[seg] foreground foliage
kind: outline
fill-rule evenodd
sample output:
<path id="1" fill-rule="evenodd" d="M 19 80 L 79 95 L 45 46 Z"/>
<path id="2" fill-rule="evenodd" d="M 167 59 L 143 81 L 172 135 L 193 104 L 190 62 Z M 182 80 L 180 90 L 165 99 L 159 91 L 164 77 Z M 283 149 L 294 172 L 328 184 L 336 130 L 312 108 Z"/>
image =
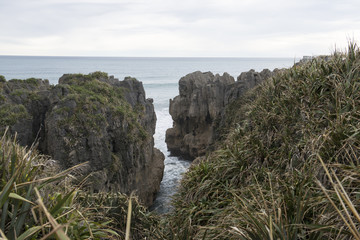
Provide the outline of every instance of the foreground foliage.
<path id="1" fill-rule="evenodd" d="M 175 210 L 169 217 L 171 220 L 167 226 L 168 236 L 173 239 L 353 239 L 360 239 L 359 197 L 360 169 L 359 162 L 360 148 L 360 52 L 356 44 L 350 44 L 347 53 L 334 53 L 330 58 L 316 58 L 303 64 L 298 64 L 287 70 L 282 71 L 228 107 L 229 114 L 224 116 L 222 129 L 230 128 L 218 150 L 197 161 L 183 179 L 180 190 L 174 200 Z"/>
<path id="2" fill-rule="evenodd" d="M 130 198 L 122 194 L 112 193 L 103 193 L 91 194 L 80 189 L 83 182 L 78 185 L 74 185 L 74 179 L 79 175 L 77 171 L 83 164 L 61 172 L 56 163 L 47 157 L 37 153 L 34 146 L 29 149 L 20 146 L 4 134 L 0 141 L 0 186 L 2 190 L 0 194 L 0 239 L 51 239 L 55 238 L 60 239 L 124 239 L 127 220 L 129 202 L 131 202 L 131 236 L 135 239 L 141 239 L 151 235 L 157 236 L 155 227 L 158 223 L 158 218 L 152 214 L 148 213 L 144 207 L 140 205 L 135 197 Z"/>

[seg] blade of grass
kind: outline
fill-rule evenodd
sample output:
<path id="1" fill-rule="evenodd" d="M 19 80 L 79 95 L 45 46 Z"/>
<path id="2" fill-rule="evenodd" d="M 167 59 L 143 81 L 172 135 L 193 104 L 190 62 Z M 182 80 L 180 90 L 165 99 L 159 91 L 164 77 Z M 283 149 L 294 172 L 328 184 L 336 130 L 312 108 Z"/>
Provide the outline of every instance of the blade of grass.
<path id="1" fill-rule="evenodd" d="M 319 180 L 317 180 L 317 183 L 320 187 L 332 205 L 338 213 L 341 218 L 346 225 L 348 227 L 352 234 L 356 239 L 360 239 L 359 234 L 356 229 L 356 227 L 354 230 L 354 225 L 349 223 L 345 217 L 333 201 L 329 195 L 327 191 L 324 186 L 323 186 Z M 337 188 L 332 178 L 328 169 L 319 154 L 318 157 L 318 158 L 322 165 L 322 166 L 326 173 L 342 205 L 343 203 L 343 202 L 341 198 L 338 194 Z"/>
<path id="2" fill-rule="evenodd" d="M 9 196 L 9 198 L 11 198 L 22 201 L 29 203 L 33 205 L 34 205 L 36 204 L 27 199 L 18 195 L 19 194 L 14 193 L 10 193 Z"/>
<path id="3" fill-rule="evenodd" d="M 2 230 L 0 228 L 0 236 L 2 240 L 8 240 L 8 239 Z"/>
<path id="4" fill-rule="evenodd" d="M 94 239 L 94 238 L 91 227 L 88 221 L 83 215 L 81 212 L 76 209 L 76 211 L 81 217 L 84 221 L 89 231 L 89 233 L 92 239 Z"/>
<path id="5" fill-rule="evenodd" d="M 5 225 L 8 214 L 8 209 L 9 199 L 6 199 L 8 200 L 4 203 L 1 216 L 0 229 L 0 230 L 5 231 Z"/>
<path id="6" fill-rule="evenodd" d="M 338 185 L 340 188 L 342 196 L 347 205 L 350 209 L 355 217 L 356 217 L 358 222 L 360 223 L 360 218 L 359 214 L 356 209 L 348 195 L 345 190 L 343 186 L 340 181 L 336 175 L 334 171 L 332 171 L 332 172 L 334 176 L 336 181 L 337 181 Z"/>
<path id="7" fill-rule="evenodd" d="M 57 215 L 62 208 L 65 207 L 65 203 L 74 196 L 76 188 L 75 188 L 71 191 L 59 201 L 57 203 L 50 211 L 50 214 L 53 215 Z"/>
<path id="8" fill-rule="evenodd" d="M 17 175 L 17 173 L 15 173 L 10 179 L 4 187 L 0 195 L 0 208 L 2 208 L 2 207 L 8 198 L 9 195 L 12 188 L 13 188 L 13 184 Z"/>
<path id="9" fill-rule="evenodd" d="M 17 236 L 17 240 L 24 240 L 28 238 L 29 238 L 36 233 L 41 230 L 42 226 L 36 226 L 32 227 L 27 230 L 18 237 Z"/>
<path id="10" fill-rule="evenodd" d="M 272 220 L 272 216 L 270 216 L 269 222 L 270 230 L 269 235 L 270 233 L 270 240 L 273 240 L 273 231 Z"/>
<path id="11" fill-rule="evenodd" d="M 57 229 L 55 231 L 56 236 L 61 240 L 69 240 L 71 239 L 67 237 L 63 230 L 61 225 L 58 224 L 54 218 L 50 214 L 42 201 L 41 196 L 37 188 L 34 188 L 35 191 L 38 199 L 37 200 L 38 203 L 41 209 L 42 210 L 49 221 L 53 228 L 53 229 Z"/>
<path id="12" fill-rule="evenodd" d="M 38 185 L 38 189 L 40 189 L 47 184 L 55 181 L 63 177 L 69 173 L 70 172 L 74 170 L 87 164 L 89 163 L 87 162 L 83 162 L 85 163 L 82 163 L 67 169 L 62 172 L 59 173 L 51 177 L 44 178 L 22 183 L 17 184 L 18 189 L 19 188 L 33 183 L 37 183 L 42 182 L 42 183 L 39 187 Z"/>
<path id="13" fill-rule="evenodd" d="M 29 204 L 34 204 L 30 202 L 31 203 L 25 202 L 22 207 L 20 211 L 20 215 L 18 218 L 17 222 L 15 226 L 15 230 L 17 234 L 18 235 L 23 227 L 26 217 L 28 216 L 31 205 Z M 26 199 L 30 199 L 33 192 L 33 185 L 31 184 L 28 189 L 26 197 Z"/>
<path id="14" fill-rule="evenodd" d="M 129 198 L 129 200 L 127 216 L 126 231 L 125 240 L 129 240 L 130 238 L 130 227 L 131 223 L 132 207 L 132 194 L 133 194 L 132 192 Z"/>
<path id="15" fill-rule="evenodd" d="M 351 226 L 351 230 L 354 235 L 357 238 L 355 239 L 360 239 L 360 235 L 357 229 L 356 230 L 356 225 L 354 223 L 352 219 L 344 202 L 340 192 L 339 191 L 337 186 L 336 185 L 332 187 L 334 188 L 336 194 L 347 217 L 347 220 L 350 226 Z"/>

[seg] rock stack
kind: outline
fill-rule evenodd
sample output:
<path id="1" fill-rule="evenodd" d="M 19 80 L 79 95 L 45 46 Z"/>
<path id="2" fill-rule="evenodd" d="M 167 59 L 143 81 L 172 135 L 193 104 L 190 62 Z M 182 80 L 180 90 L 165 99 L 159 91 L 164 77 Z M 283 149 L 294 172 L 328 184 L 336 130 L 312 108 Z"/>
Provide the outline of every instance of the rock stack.
<path id="1" fill-rule="evenodd" d="M 179 95 L 170 101 L 169 111 L 173 121 L 173 128 L 168 129 L 166 133 L 166 141 L 169 151 L 174 155 L 181 156 L 185 158 L 192 159 L 205 154 L 209 146 L 213 143 L 215 131 L 215 121 L 220 118 L 226 106 L 244 94 L 248 89 L 252 88 L 264 80 L 272 76 L 275 73 L 266 69 L 260 72 L 250 71 L 241 73 L 236 82 L 233 77 L 226 73 L 221 76 L 218 74 L 215 75 L 210 72 L 203 73 L 198 71 L 187 75 L 179 80 Z"/>
<path id="2" fill-rule="evenodd" d="M 0 130 L 4 130 L 8 125 L 11 133 L 17 133 L 17 139 L 21 145 L 31 145 L 34 141 L 38 141 L 40 151 L 58 161 L 62 167 L 67 168 L 83 162 L 88 162 L 87 167 L 82 169 L 84 175 L 90 175 L 90 182 L 89 187 L 93 192 L 106 191 L 118 191 L 125 193 L 136 192 L 142 202 L 147 206 L 151 205 L 159 188 L 162 179 L 164 166 L 164 156 L 154 145 L 153 135 L 155 131 L 156 117 L 152 99 L 145 99 L 145 93 L 142 83 L 133 78 L 127 78 L 121 81 L 102 72 L 96 72 L 88 75 L 74 74 L 67 74 L 61 77 L 57 86 L 50 86 L 48 82 L 40 79 L 12 80 L 0 83 L 0 112 L 5 112 L 0 117 Z"/>

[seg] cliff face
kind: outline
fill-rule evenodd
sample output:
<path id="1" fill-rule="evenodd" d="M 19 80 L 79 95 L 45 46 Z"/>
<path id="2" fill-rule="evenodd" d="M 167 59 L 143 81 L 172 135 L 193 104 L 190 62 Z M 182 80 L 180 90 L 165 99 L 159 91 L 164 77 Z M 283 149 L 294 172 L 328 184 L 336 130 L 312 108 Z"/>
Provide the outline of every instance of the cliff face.
<path id="1" fill-rule="evenodd" d="M 9 126 L 12 133 L 18 132 L 18 141 L 23 145 L 30 145 L 39 136 L 39 150 L 59 161 L 63 167 L 70 167 L 83 162 L 89 161 L 88 167 L 83 169 L 85 175 L 90 174 L 91 183 L 90 188 L 94 191 L 118 191 L 125 193 L 136 192 L 142 202 L 147 205 L 151 205 L 158 190 L 162 178 L 164 166 L 164 156 L 154 145 L 153 135 L 155 131 L 156 117 L 151 99 L 146 99 L 142 83 L 132 78 L 127 78 L 122 82 L 104 73 L 97 72 L 89 75 L 74 74 L 61 76 L 57 86 L 51 86 L 45 81 L 35 79 L 22 81 L 9 81 L 1 84 L 2 93 L 0 99 L 3 99 L 0 108 L 5 110 L 15 109 L 15 116 L 1 116 L 1 127 Z"/>
<path id="2" fill-rule="evenodd" d="M 234 83 L 234 78 L 227 74 L 222 76 L 213 74 L 209 72 L 205 73 L 195 72 L 180 79 L 179 84 L 179 91 L 180 95 L 171 100 L 169 110 L 174 122 L 172 128 L 167 130 L 166 135 L 166 142 L 169 150 L 174 154 L 192 158 L 204 154 L 207 147 L 212 139 L 213 131 L 212 125 L 219 112 L 224 106 L 224 99 L 225 91 L 227 86 Z"/>
<path id="3" fill-rule="evenodd" d="M 180 79 L 179 84 L 179 95 L 170 101 L 170 105 L 169 112 L 173 119 L 173 128 L 168 129 L 166 133 L 166 142 L 169 150 L 172 154 L 181 156 L 192 159 L 205 154 L 208 147 L 213 143 L 215 132 L 215 121 L 220 118 L 225 108 L 225 106 L 238 98 L 248 90 L 274 74 L 269 70 L 266 69 L 259 73 L 252 70 L 243 73 L 238 77 L 236 83 L 233 77 L 226 73 L 222 76 L 213 74 L 209 72 L 204 73 L 200 72 L 191 73 Z"/>

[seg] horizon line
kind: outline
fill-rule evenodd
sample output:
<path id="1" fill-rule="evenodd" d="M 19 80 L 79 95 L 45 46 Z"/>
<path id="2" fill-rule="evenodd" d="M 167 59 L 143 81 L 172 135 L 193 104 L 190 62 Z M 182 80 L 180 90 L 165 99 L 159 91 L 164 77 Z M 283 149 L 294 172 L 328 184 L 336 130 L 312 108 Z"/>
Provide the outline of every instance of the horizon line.
<path id="1" fill-rule="evenodd" d="M 284 58 L 291 59 L 289 58 L 294 59 L 300 58 L 295 56 L 291 57 L 250 57 L 246 56 L 244 57 L 224 56 L 91 56 L 77 55 L 79 56 L 73 55 L 21 55 L 13 54 L 15 55 L 4 54 L 0 54 L 0 57 L 58 57 L 79 58 L 144 58 L 142 59 L 151 58 L 185 58 L 190 58 L 197 59 L 195 58 L 201 59 L 212 58 L 237 59 L 245 58 L 250 59 L 266 58 L 273 59 L 286 59 Z M 314 56 L 316 55 L 311 55 Z M 301 58 L 304 56 L 300 57 Z"/>

